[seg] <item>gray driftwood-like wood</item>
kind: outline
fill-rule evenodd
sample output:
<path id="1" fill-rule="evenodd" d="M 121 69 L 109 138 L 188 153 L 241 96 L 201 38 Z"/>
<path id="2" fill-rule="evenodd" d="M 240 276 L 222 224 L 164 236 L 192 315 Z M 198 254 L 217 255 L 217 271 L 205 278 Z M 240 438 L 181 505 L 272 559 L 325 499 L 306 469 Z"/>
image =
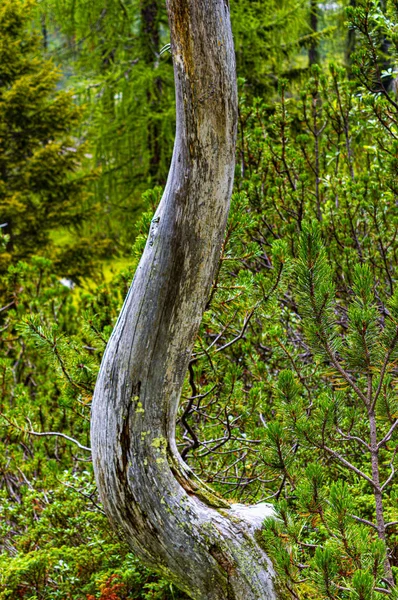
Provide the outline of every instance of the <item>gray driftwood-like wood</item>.
<path id="1" fill-rule="evenodd" d="M 177 129 L 173 157 L 166 189 L 151 225 L 148 241 L 121 313 L 106 350 L 95 390 L 92 408 L 91 441 L 94 467 L 101 499 L 112 525 L 121 530 L 136 554 L 149 566 L 163 573 L 196 600 L 270 600 L 275 598 L 272 565 L 254 537 L 269 509 L 266 505 L 251 507 L 227 504 L 198 481 L 179 455 L 175 441 L 175 423 L 184 377 L 220 254 L 233 183 L 237 112 L 235 61 L 227 0 L 167 0 L 175 75 L 177 110 Z"/>

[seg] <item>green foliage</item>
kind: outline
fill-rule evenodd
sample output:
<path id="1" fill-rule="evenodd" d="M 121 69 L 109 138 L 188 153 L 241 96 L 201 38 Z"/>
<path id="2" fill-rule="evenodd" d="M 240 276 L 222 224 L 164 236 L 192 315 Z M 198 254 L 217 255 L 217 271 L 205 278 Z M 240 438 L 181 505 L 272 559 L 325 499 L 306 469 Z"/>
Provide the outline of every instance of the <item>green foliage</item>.
<path id="1" fill-rule="evenodd" d="M 87 106 L 84 136 L 89 139 L 94 162 L 98 170 L 98 177 L 91 188 L 98 206 L 97 217 L 90 222 L 99 233 L 106 227 L 115 251 L 127 252 L 138 211 L 142 209 L 141 195 L 149 186 L 165 184 L 172 153 L 175 125 L 173 71 L 170 53 L 164 50 L 170 42 L 165 3 L 157 0 L 108 0 L 105 7 L 101 1 L 43 0 L 38 5 L 37 20 L 42 26 L 44 47 L 64 69 L 66 86 L 73 83 L 78 99 Z M 311 3 L 301 1 L 274 0 L 270 3 L 250 0 L 231 1 L 231 10 L 237 61 L 238 74 L 246 80 L 245 91 L 252 99 L 258 93 L 274 95 L 281 75 L 301 84 L 305 80 L 308 67 L 307 49 L 315 44 L 328 59 L 336 44 L 336 30 L 344 35 L 341 30 L 344 1 L 334 7 L 319 8 L 319 28 L 315 33 L 310 26 Z M 337 19 L 339 27 L 332 25 Z"/>
<path id="2" fill-rule="evenodd" d="M 332 52 L 338 56 L 342 53 L 341 37 L 345 35 L 342 29 L 342 20 L 344 3 L 336 3 L 332 6 L 316 4 L 317 21 L 315 30 L 311 18 L 314 3 L 304 1 L 276 0 L 265 3 L 260 0 L 252 1 L 231 1 L 231 14 L 235 45 L 238 75 L 245 78 L 246 89 L 252 97 L 258 95 L 270 97 L 276 91 L 279 78 L 284 77 L 300 85 L 306 78 L 310 62 L 308 54 L 310 48 L 315 48 L 317 53 L 327 60 Z"/>
<path id="3" fill-rule="evenodd" d="M 223 495 L 238 500 L 268 499 L 276 502 L 280 521 L 268 521 L 264 535 L 266 547 L 274 562 L 286 597 L 347 598 L 380 598 L 392 583 L 397 561 L 394 467 L 396 440 L 396 282 L 395 131 L 396 110 L 388 98 L 347 78 L 345 70 L 332 64 L 328 70 L 314 66 L 305 89 L 297 98 L 286 81 L 280 81 L 280 101 L 269 106 L 260 98 L 251 103 L 242 95 L 240 110 L 239 174 L 221 266 L 196 347 L 194 366 L 186 385 L 181 444 L 197 471 Z M 275 261 L 275 244 L 283 249 L 279 261 Z M 195 439 L 184 425 L 189 418 Z M 377 506 L 382 502 L 383 516 Z"/>
<path id="4" fill-rule="evenodd" d="M 261 536 L 278 574 L 281 594 L 288 598 L 375 599 L 398 596 L 392 580 L 398 574 L 398 490 L 394 475 L 397 440 L 398 291 L 397 286 L 397 104 L 391 80 L 396 42 L 396 6 L 359 1 L 348 9 L 357 52 L 350 54 L 350 74 L 339 65 L 347 39 L 324 35 L 329 25 L 341 27 L 341 12 L 320 14 L 319 32 L 309 31 L 309 4 L 244 2 L 232 3 L 238 66 L 247 83 L 241 81 L 236 179 L 225 244 L 184 387 L 177 442 L 184 459 L 227 500 L 244 502 L 273 501 L 279 518 L 267 520 Z M 13 264 L 2 270 L 0 286 L 8 292 L 1 314 L 0 509 L 5 518 L 1 521 L 0 598 L 155 599 L 183 598 L 172 586 L 145 570 L 109 529 L 98 501 L 87 451 L 90 403 L 99 362 L 145 242 L 150 221 L 161 195 L 161 187 L 140 195 L 149 184 L 164 183 L 172 147 L 173 109 L 170 56 L 159 51 L 169 41 L 163 4 L 152 2 L 51 2 L 39 5 L 47 45 L 64 67 L 62 86 L 77 83 L 77 99 L 89 103 L 84 126 L 69 93 L 55 92 L 56 72 L 40 55 L 37 35 L 20 34 L 28 24 L 20 3 L 5 3 L 0 12 L 8 18 L 2 78 L 10 78 L 0 103 L 15 129 L 22 118 L 40 131 L 27 127 L 17 163 L 21 175 L 4 188 L 4 202 L 16 211 L 29 186 L 29 220 L 21 228 L 42 220 L 48 198 L 55 201 L 44 227 L 25 239 L 5 228 L 0 248 L 15 251 Z M 82 220 L 77 197 L 103 204 L 88 224 L 103 237 L 104 226 L 118 249 L 135 237 L 130 267 L 107 285 L 71 290 L 58 280 L 60 258 L 31 256 L 49 247 L 56 214 L 69 226 Z M 93 200 L 81 189 L 82 138 L 88 138 L 98 176 L 92 186 Z M 78 280 L 84 273 L 87 259 L 81 250 L 69 256 Z M 315 40 L 322 65 L 308 66 L 307 52 Z M 72 185 L 68 201 L 54 191 Z M 44 153 L 56 125 L 56 141 Z M 392 72 L 385 63 L 387 40 Z M 136 221 L 138 204 L 147 211 Z M 31 143 L 32 157 L 22 153 Z M 40 104 L 50 111 L 34 112 Z M 333 45 L 335 63 L 329 61 Z"/>
<path id="5" fill-rule="evenodd" d="M 48 259 L 33 257 L 28 264 L 21 262 L 8 268 L 5 283 L 14 298 L 3 314 L 0 371 L 1 390 L 0 403 L 0 468 L 1 474 L 0 511 L 2 515 L 0 530 L 2 553 L 0 560 L 0 596 L 2 600 L 17 598 L 75 599 L 98 598 L 104 600 L 141 599 L 176 600 L 183 597 L 172 585 L 143 568 L 111 529 L 98 502 L 91 464 L 88 460 L 90 403 L 102 353 L 115 321 L 128 285 L 129 274 L 121 275 L 114 284 L 121 292 L 116 294 L 107 286 L 98 289 L 95 296 L 83 291 L 78 299 L 70 288 L 61 284 L 54 272 L 54 266 Z"/>
<path id="6" fill-rule="evenodd" d="M 3 274 L 9 264 L 25 259 L 38 251 L 53 255 L 61 273 L 78 279 L 90 269 L 93 250 L 84 237 L 68 247 L 55 249 L 49 233 L 55 227 L 73 227 L 75 232 L 88 216 L 88 197 L 83 167 L 86 161 L 84 145 L 72 131 L 76 129 L 81 117 L 81 110 L 74 104 L 72 93 L 56 90 L 61 75 L 51 61 L 39 56 L 40 40 L 37 34 L 29 30 L 32 16 L 32 3 L 21 1 L 4 1 L 0 8 L 0 207 L 2 217 L 2 232 L 7 234 L 8 240 L 1 254 L 0 270 Z M 85 261 L 76 259 L 83 254 Z"/>
<path id="7" fill-rule="evenodd" d="M 170 584 L 153 576 L 150 572 L 140 566 L 136 559 L 110 529 L 106 518 L 95 503 L 95 488 L 92 475 L 88 471 L 75 472 L 65 471 L 48 482 L 51 491 L 41 492 L 31 489 L 25 489 L 18 504 L 7 499 L 4 493 L 0 499 L 3 518 L 1 535 L 8 551 L 0 557 L 0 596 L 2 600 L 17 598 L 45 598 L 49 600 L 68 598 L 79 599 L 122 600 L 126 599 L 159 600 L 183 599 L 182 595 Z M 6 522 L 12 520 L 13 532 L 6 526 Z"/>
<path id="8" fill-rule="evenodd" d="M 85 106 L 83 137 L 89 140 L 92 159 L 98 175 L 91 188 L 97 207 L 90 224 L 100 236 L 105 229 L 112 240 L 112 250 L 128 254 L 138 213 L 142 210 L 141 195 L 148 187 L 165 184 L 172 153 L 175 127 L 174 83 L 171 57 L 169 53 L 159 54 L 169 39 L 165 4 L 159 0 L 109 0 L 104 8 L 104 2 L 95 0 L 83 1 L 67 0 L 61 3 L 53 0 L 46 0 L 37 6 L 37 20 L 44 25 L 44 41 L 47 51 L 62 68 L 67 87 L 72 84 L 78 102 Z"/>

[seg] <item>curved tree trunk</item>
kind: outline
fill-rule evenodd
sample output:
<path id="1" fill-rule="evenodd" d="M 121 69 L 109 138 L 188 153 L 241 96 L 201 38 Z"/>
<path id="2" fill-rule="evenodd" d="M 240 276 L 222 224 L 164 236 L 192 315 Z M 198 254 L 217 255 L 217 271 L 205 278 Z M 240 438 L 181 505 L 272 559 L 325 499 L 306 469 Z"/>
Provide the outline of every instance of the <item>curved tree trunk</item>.
<path id="1" fill-rule="evenodd" d="M 106 350 L 93 399 L 91 436 L 94 468 L 102 502 L 113 525 L 121 529 L 136 554 L 149 566 L 160 571 L 196 600 L 265 600 L 275 598 L 272 581 L 272 568 L 267 557 L 255 540 L 254 534 L 269 510 L 267 506 L 247 507 L 227 504 L 197 480 L 179 455 L 175 442 L 175 422 L 182 386 L 194 342 L 219 258 L 233 184 L 237 105 L 234 53 L 227 0 L 168 0 L 177 99 L 177 129 L 173 158 L 165 192 L 152 223 L 147 244 L 120 316 Z"/>

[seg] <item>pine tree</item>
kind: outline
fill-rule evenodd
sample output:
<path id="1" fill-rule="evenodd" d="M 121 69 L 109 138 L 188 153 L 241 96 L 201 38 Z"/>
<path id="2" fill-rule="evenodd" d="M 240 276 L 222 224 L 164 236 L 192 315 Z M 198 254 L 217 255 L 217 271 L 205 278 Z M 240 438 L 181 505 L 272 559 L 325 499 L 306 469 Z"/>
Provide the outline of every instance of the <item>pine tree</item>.
<path id="1" fill-rule="evenodd" d="M 308 393 L 309 376 L 306 367 L 280 372 L 278 383 L 278 397 L 275 404 L 276 420 L 268 425 L 266 460 L 270 465 L 272 456 L 278 456 L 278 449 L 283 448 L 283 461 L 274 462 L 277 471 L 285 469 L 291 490 L 277 506 L 280 522 L 268 522 L 265 540 L 286 589 L 294 589 L 300 599 L 307 586 L 321 598 L 347 597 L 341 592 L 352 592 L 352 597 L 367 600 L 378 597 L 377 592 L 391 594 L 394 587 L 394 536 L 390 529 L 396 524 L 387 518 L 394 509 L 394 496 L 391 492 L 395 470 L 397 414 L 396 389 L 394 374 L 397 355 L 398 330 L 397 326 L 398 294 L 394 293 L 385 306 L 380 306 L 372 273 L 367 264 L 356 264 L 353 269 L 353 284 L 346 312 L 346 326 L 343 334 L 337 322 L 336 290 L 318 226 L 304 224 L 297 257 L 294 263 L 294 286 L 306 340 L 311 350 L 319 383 L 318 390 L 312 383 L 310 397 Z M 285 569 L 287 556 L 289 556 L 289 569 Z M 273 432 L 278 429 L 278 440 Z"/>

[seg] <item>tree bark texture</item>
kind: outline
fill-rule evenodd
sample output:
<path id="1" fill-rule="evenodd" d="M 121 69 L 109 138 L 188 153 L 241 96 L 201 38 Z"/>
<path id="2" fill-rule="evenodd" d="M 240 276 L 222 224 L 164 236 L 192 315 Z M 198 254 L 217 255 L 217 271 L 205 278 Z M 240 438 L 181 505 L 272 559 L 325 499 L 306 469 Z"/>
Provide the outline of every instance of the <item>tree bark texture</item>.
<path id="1" fill-rule="evenodd" d="M 229 505 L 218 498 L 195 477 L 178 453 L 175 441 L 175 423 L 184 378 L 220 254 L 233 183 L 237 112 L 235 61 L 227 0 L 167 0 L 176 85 L 177 127 L 173 157 L 165 192 L 151 225 L 148 241 L 119 318 L 105 352 L 93 399 L 91 434 L 94 469 L 102 502 L 112 524 L 124 534 L 136 554 L 149 566 L 161 572 L 196 600 L 269 600 L 275 598 L 272 566 L 254 535 L 271 509 L 266 505 L 255 506 Z"/>

